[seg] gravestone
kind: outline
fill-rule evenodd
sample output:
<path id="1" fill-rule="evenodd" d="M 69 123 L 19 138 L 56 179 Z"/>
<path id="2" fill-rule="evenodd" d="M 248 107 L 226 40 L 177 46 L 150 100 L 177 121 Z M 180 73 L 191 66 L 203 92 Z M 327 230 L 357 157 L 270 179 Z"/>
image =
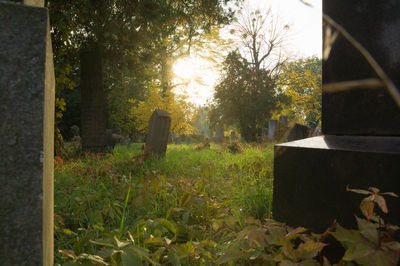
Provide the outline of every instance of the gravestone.
<path id="1" fill-rule="evenodd" d="M 280 116 L 279 119 L 279 125 L 285 127 L 289 126 L 288 125 L 288 116 Z"/>
<path id="2" fill-rule="evenodd" d="M 223 129 L 221 125 L 217 125 L 215 129 L 216 133 L 215 131 L 215 143 L 222 143 L 224 135 L 224 133 Z"/>
<path id="3" fill-rule="evenodd" d="M 231 131 L 230 137 L 230 141 L 233 142 L 237 141 L 237 136 L 235 132 L 233 131 Z"/>
<path id="4" fill-rule="evenodd" d="M 268 125 L 268 137 L 270 141 L 275 140 L 276 136 L 277 129 L 278 125 L 278 120 L 269 120 Z"/>
<path id="5" fill-rule="evenodd" d="M 149 121 L 148 131 L 146 139 L 146 151 L 160 158 L 164 156 L 166 152 L 167 148 L 168 138 L 170 132 L 171 118 L 168 112 L 160 109 L 156 109 L 153 113 Z"/>
<path id="6" fill-rule="evenodd" d="M 344 227 L 356 227 L 354 215 L 362 216 L 359 210 L 360 200 L 364 197 L 346 191 L 346 186 L 353 188 L 366 189 L 370 186 L 400 194 L 400 110 L 385 88 L 371 89 L 358 87 L 352 90 L 338 91 L 327 91 L 324 87 L 322 93 L 322 130 L 326 135 L 275 145 L 273 212 L 274 218 L 294 226 L 303 226 L 318 232 L 325 230 L 335 219 Z M 398 72 L 400 68 L 400 33 L 399 29 L 400 13 L 400 1 L 323 0 L 323 11 L 341 25 L 372 54 L 399 89 L 400 85 L 400 76 Z M 323 63 L 323 84 L 377 77 L 364 58 L 340 35 L 332 46 L 330 55 L 327 61 Z M 389 217 L 384 217 L 388 222 L 400 224 L 400 200 L 387 199 Z"/>
<path id="7" fill-rule="evenodd" d="M 15 3 L 0 1 L 0 152 L 0 265 L 53 265 L 53 204 L 54 128 L 54 72 L 50 34 L 48 10 L 43 7 L 43 1 L 24 1 L 28 4 L 39 5 L 34 7 L 23 5 L 22 1 Z"/>
<path id="8" fill-rule="evenodd" d="M 82 78 L 80 83 L 81 87 L 81 118 L 82 150 L 92 152 L 106 152 L 109 148 L 109 136 L 107 136 L 106 119 L 106 97 L 102 77 L 102 60 L 99 54 L 99 47 L 94 47 L 82 49 L 80 55 L 80 69 Z"/>
<path id="9" fill-rule="evenodd" d="M 287 139 L 287 141 L 293 141 L 303 139 L 308 137 L 310 133 L 310 129 L 308 126 L 295 123 L 293 127 L 290 130 Z"/>

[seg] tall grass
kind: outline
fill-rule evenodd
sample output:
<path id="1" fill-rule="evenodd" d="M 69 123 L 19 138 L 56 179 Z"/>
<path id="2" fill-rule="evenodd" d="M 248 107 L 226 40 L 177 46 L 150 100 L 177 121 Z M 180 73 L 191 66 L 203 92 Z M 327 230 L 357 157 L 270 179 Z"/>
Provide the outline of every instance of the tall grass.
<path id="1" fill-rule="evenodd" d="M 154 247 L 154 236 L 165 237 L 174 244 L 185 245 L 185 250 L 189 253 L 192 241 L 214 241 L 221 249 L 225 240 L 229 241 L 231 232 L 239 229 L 245 217 L 268 218 L 271 213 L 272 187 L 272 166 L 273 152 L 272 145 L 266 146 L 243 145 L 241 152 L 233 154 L 224 146 L 212 144 L 210 149 L 196 149 L 196 145 L 169 145 L 166 156 L 160 160 L 154 159 L 142 160 L 141 144 L 137 143 L 129 147 L 117 146 L 111 154 L 99 155 L 87 154 L 75 159 L 64 162 L 55 175 L 55 193 L 56 249 L 72 251 L 76 254 L 84 253 L 97 254 L 102 249 L 94 244 L 93 240 L 115 234 L 120 240 L 129 236 L 136 238 L 136 243 L 141 243 L 140 248 L 148 248 L 153 258 L 161 246 Z M 55 260 L 59 262 L 66 258 L 64 251 Z M 155 229 L 154 221 L 158 221 L 159 228 Z M 210 257 L 216 256 L 216 250 Z"/>

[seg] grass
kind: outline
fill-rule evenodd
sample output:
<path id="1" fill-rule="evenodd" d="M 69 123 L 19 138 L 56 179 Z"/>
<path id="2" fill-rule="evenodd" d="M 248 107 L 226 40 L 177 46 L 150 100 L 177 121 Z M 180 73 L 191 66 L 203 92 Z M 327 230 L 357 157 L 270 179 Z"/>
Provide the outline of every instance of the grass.
<path id="1" fill-rule="evenodd" d="M 98 155 L 90 154 L 63 161 L 57 160 L 55 179 L 55 243 L 57 263 L 75 265 L 90 264 L 132 265 L 131 263 L 178 265 L 213 265 L 226 246 L 243 227 L 245 218 L 252 216 L 259 219 L 271 217 L 272 183 L 272 168 L 273 152 L 272 145 L 243 145 L 240 153 L 231 153 L 226 145 L 211 145 L 211 149 L 200 149 L 195 145 L 168 145 L 167 155 L 161 160 L 152 159 L 144 160 L 141 148 L 142 144 L 136 143 L 129 147 L 117 146 L 111 154 Z"/>

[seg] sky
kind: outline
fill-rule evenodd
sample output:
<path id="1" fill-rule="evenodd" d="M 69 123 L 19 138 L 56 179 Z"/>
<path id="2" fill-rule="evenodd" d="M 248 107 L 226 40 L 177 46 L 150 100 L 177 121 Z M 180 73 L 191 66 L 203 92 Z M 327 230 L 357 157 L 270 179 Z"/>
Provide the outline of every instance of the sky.
<path id="1" fill-rule="evenodd" d="M 286 42 L 286 49 L 289 55 L 292 59 L 296 59 L 315 55 L 321 58 L 322 50 L 322 0 L 306 0 L 312 7 L 307 6 L 299 0 L 245 0 L 246 4 L 252 9 L 258 8 L 262 10 L 267 10 L 270 6 L 273 14 L 278 16 L 280 22 L 284 25 L 288 24 L 290 28 Z M 189 98 L 188 100 L 196 105 L 204 105 L 212 98 L 214 86 L 218 80 L 218 71 L 209 63 L 199 59 L 194 58 L 182 60 L 175 65 L 174 70 L 175 74 L 185 78 L 189 78 L 194 75 L 201 76 L 206 83 L 201 85 L 195 82 L 191 82 L 189 86 L 185 88 Z"/>

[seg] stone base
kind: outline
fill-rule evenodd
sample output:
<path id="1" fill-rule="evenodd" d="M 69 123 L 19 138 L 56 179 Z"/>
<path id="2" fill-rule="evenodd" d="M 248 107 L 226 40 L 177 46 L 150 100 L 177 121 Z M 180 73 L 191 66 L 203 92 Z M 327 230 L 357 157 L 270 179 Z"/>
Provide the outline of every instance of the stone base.
<path id="1" fill-rule="evenodd" d="M 346 187 L 361 189 L 366 189 L 371 186 L 376 187 L 385 192 L 394 192 L 400 195 L 400 137 L 329 136 L 316 137 L 275 145 L 274 173 L 273 215 L 276 220 L 284 222 L 292 226 L 303 226 L 317 232 L 322 232 L 330 226 L 335 220 L 345 228 L 356 227 L 354 215 L 362 216 L 359 210 L 359 204 L 364 196 L 346 191 Z M 389 213 L 388 217 L 383 216 L 387 222 L 400 225 L 400 199 L 387 198 Z"/>

